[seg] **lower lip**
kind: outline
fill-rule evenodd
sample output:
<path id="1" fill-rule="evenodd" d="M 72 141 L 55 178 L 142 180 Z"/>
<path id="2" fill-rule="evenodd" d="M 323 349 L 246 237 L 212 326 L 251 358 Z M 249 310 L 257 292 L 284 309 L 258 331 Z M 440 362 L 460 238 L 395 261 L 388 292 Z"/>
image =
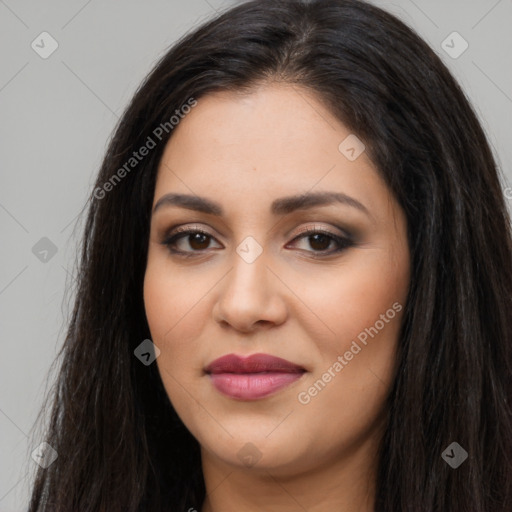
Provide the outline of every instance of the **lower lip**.
<path id="1" fill-rule="evenodd" d="M 296 381 L 302 377 L 303 373 L 267 372 L 269 373 L 259 373 L 237 374 L 232 373 L 210 374 L 212 382 L 216 389 L 223 394 L 232 398 L 244 400 L 254 400 L 262 398 L 272 394 Z"/>

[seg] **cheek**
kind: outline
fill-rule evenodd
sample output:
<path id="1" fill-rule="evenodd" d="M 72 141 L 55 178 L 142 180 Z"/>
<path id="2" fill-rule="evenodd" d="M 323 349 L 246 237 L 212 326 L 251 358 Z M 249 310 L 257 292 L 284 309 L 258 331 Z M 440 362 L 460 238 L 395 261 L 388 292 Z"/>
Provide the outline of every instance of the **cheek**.
<path id="1" fill-rule="evenodd" d="M 171 264 L 166 254 L 161 254 L 158 248 L 149 251 L 148 262 L 144 279 L 144 301 L 146 314 L 152 335 L 163 344 L 175 337 L 174 333 L 181 330 L 185 337 L 189 328 L 199 327 L 206 314 L 203 309 L 204 300 L 218 279 L 207 270 L 196 267 L 186 270 Z M 194 317 L 194 322 L 189 321 Z"/>
<path id="2" fill-rule="evenodd" d="M 394 310 L 388 300 L 384 300 L 386 307 L 381 308 L 373 304 L 363 316 L 349 318 L 340 316 L 336 344 L 324 339 L 324 344 L 320 349 L 322 353 L 321 363 L 298 390 L 295 398 L 303 424 L 307 423 L 312 432 L 321 432 L 322 438 L 340 441 L 338 444 L 340 451 L 353 444 L 357 444 L 369 436 L 379 424 L 394 377 L 396 368 L 396 352 L 403 311 L 396 301 Z M 313 448 L 318 451 L 327 447 L 319 440 Z M 378 317 L 382 310 L 388 323 Z M 371 323 L 365 320 L 372 317 Z"/>
<path id="3" fill-rule="evenodd" d="M 388 259 L 378 252 L 368 253 L 364 257 L 360 256 L 338 272 L 336 280 L 327 281 L 313 294 L 309 294 L 321 316 L 327 323 L 331 332 L 317 339 L 317 351 L 320 362 L 315 371 L 303 385 L 297 398 L 312 422 L 325 422 L 328 410 L 329 422 L 333 429 L 332 435 L 336 435 L 336 429 L 341 425 L 351 428 L 351 432 L 361 432 L 370 425 L 383 406 L 394 376 L 396 353 L 407 294 L 409 274 L 407 262 L 407 253 L 402 254 L 404 260 Z M 311 284 L 310 290 L 315 289 Z"/>
<path id="4" fill-rule="evenodd" d="M 199 334 L 207 317 L 207 313 L 203 299 L 209 288 L 208 283 L 203 286 L 190 284 L 202 281 L 186 279 L 178 273 L 171 274 L 167 265 L 150 260 L 146 272 L 144 282 L 144 300 L 146 315 L 153 342 L 157 345 L 161 352 L 157 359 L 157 363 L 162 374 L 162 378 L 165 382 L 167 372 L 182 379 L 181 375 L 184 369 L 190 369 L 193 361 L 197 361 L 197 349 L 195 345 L 200 337 Z"/>
<path id="5" fill-rule="evenodd" d="M 358 339 L 364 343 L 366 337 L 370 339 L 369 331 L 375 335 L 375 323 L 379 338 L 389 340 L 380 344 L 380 348 L 375 347 L 375 353 L 384 352 L 382 345 L 389 345 L 398 335 L 401 319 L 399 313 L 404 307 L 407 297 L 409 276 L 406 253 L 400 255 L 400 260 L 387 257 L 384 251 L 369 251 L 356 254 L 335 272 L 335 280 L 332 271 L 324 276 L 320 273 L 310 274 L 308 278 L 302 281 L 300 294 L 307 298 L 307 303 L 311 310 L 317 313 L 316 320 L 319 326 L 323 325 L 323 336 L 317 337 L 318 350 L 330 360 L 349 349 L 352 341 Z"/>
<path id="6" fill-rule="evenodd" d="M 154 272 L 148 268 L 144 284 L 144 296 L 147 318 L 153 342 L 160 348 L 160 355 L 155 361 L 166 393 L 175 410 L 196 438 L 201 439 L 202 425 L 208 423 L 211 419 L 205 416 L 205 410 L 202 406 L 200 388 L 203 366 L 201 357 L 200 334 L 207 319 L 210 307 L 204 299 L 206 291 L 194 289 L 179 279 L 166 280 L 165 273 Z"/>

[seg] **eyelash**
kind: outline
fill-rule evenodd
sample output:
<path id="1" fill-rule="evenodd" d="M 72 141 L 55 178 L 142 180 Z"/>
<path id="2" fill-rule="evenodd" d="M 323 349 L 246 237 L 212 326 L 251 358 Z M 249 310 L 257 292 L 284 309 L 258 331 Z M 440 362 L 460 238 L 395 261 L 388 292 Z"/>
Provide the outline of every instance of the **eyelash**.
<path id="1" fill-rule="evenodd" d="M 313 253 L 313 257 L 320 258 L 333 255 L 341 252 L 353 245 L 353 241 L 349 238 L 336 235 L 328 231 L 320 229 L 313 229 L 309 228 L 302 231 L 291 241 L 294 242 L 303 238 L 307 238 L 313 235 L 318 234 L 326 236 L 337 244 L 337 248 L 329 251 L 325 250 L 321 251 L 306 251 Z M 201 234 L 211 239 L 215 239 L 211 234 L 199 228 L 181 230 L 178 234 L 171 234 L 162 241 L 162 245 L 166 246 L 172 254 L 177 255 L 181 257 L 188 258 L 194 257 L 200 255 L 203 251 L 199 250 L 185 251 L 174 249 L 173 246 L 178 240 L 193 234 Z"/>

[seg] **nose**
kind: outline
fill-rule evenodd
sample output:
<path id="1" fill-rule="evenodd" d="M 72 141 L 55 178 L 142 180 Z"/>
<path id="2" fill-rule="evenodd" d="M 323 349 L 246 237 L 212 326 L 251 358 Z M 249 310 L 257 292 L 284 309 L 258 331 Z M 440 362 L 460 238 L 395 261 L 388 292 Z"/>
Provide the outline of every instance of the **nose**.
<path id="1" fill-rule="evenodd" d="M 219 284 L 218 295 L 213 308 L 213 316 L 215 321 L 225 328 L 229 326 L 238 331 L 246 333 L 282 324 L 286 320 L 287 314 L 285 295 L 285 286 L 275 273 L 268 268 L 266 259 L 263 254 L 251 263 L 244 261 L 238 254 L 234 254 L 233 267 Z"/>

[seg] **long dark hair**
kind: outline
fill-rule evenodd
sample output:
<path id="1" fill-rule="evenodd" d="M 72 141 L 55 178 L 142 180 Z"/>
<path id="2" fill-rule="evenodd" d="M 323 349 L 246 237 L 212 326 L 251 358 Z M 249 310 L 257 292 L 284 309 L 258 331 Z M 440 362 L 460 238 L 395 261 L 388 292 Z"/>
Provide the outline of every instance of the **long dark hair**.
<path id="1" fill-rule="evenodd" d="M 253 86 L 279 80 L 314 92 L 347 127 L 365 142 L 368 153 L 406 214 L 411 258 L 411 283 L 397 355 L 398 370 L 389 395 L 389 419 L 379 456 L 376 507 L 378 512 L 504 512 L 512 509 L 512 236 L 497 166 L 482 129 L 463 92 L 435 53 L 409 27 L 380 9 L 359 0 L 278 1 L 261 0 L 244 3 L 224 12 L 175 44 L 157 64 L 136 93 L 115 130 L 90 199 L 78 270 L 76 298 L 60 360 L 59 376 L 51 396 L 51 412 L 44 439 L 58 452 L 58 458 L 46 469 L 38 469 L 32 489 L 30 512 L 199 510 L 205 495 L 198 444 L 177 416 L 165 392 L 156 365 L 144 366 L 133 351 L 150 334 L 144 311 L 142 288 L 147 255 L 150 217 L 157 166 L 173 128 L 168 119 L 208 93 L 219 90 L 250 91 Z M 455 441 L 468 452 L 468 459 L 454 470 L 441 455 Z M 148 136 L 157 144 L 145 157 L 127 166 L 133 153 L 148 142 Z"/>

